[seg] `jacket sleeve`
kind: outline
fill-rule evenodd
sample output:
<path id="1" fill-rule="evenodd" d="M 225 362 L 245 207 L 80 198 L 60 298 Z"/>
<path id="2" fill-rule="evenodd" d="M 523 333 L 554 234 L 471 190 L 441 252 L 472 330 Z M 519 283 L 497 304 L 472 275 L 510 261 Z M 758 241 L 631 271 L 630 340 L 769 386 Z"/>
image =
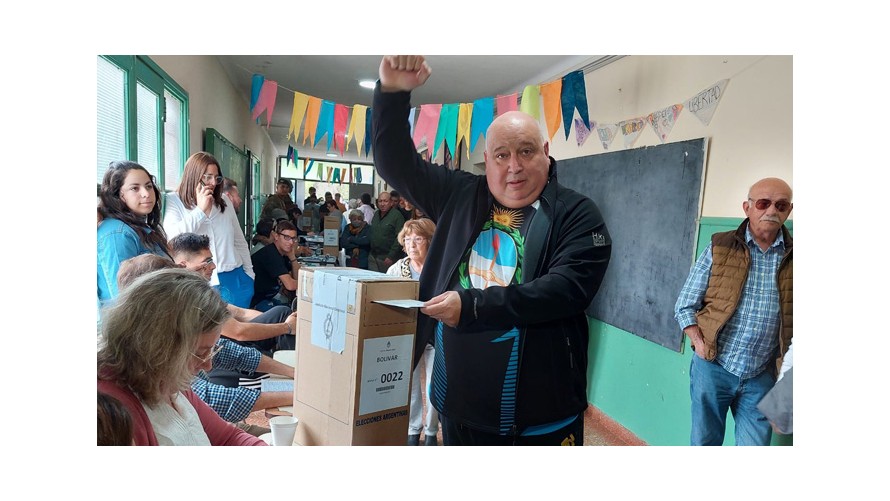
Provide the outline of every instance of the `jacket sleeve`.
<path id="1" fill-rule="evenodd" d="M 253 436 L 230 423 L 225 421 L 210 407 L 204 402 L 193 392 L 190 390 L 184 392 L 185 395 L 196 410 L 203 427 L 210 441 L 211 445 L 215 446 L 232 445 L 241 446 L 239 445 L 262 446 L 268 445 L 262 440 Z"/>
<path id="2" fill-rule="evenodd" d="M 406 92 L 385 93 L 381 91 L 379 81 L 374 92 L 374 99 L 372 109 L 372 128 L 373 150 L 375 169 L 384 180 L 417 206 L 434 221 L 438 221 L 440 215 L 449 198 L 455 192 L 451 185 L 461 179 L 477 176 L 461 171 L 453 171 L 442 166 L 425 161 L 418 153 L 411 137 L 408 116 L 410 109 L 410 93 Z"/>
<path id="3" fill-rule="evenodd" d="M 552 321 L 573 316 L 585 310 L 597 292 L 604 276 L 610 259 L 611 241 L 605 224 L 596 205 L 587 198 L 583 198 L 565 211 L 561 221 L 553 221 L 554 231 L 547 244 L 545 261 L 537 277 L 526 282 L 505 287 L 493 286 L 483 290 L 473 289 L 458 291 L 462 301 L 461 317 L 458 326 L 461 330 L 472 331 L 520 327 Z"/>
<path id="4" fill-rule="evenodd" d="M 682 329 L 697 323 L 696 315 L 703 307 L 704 296 L 709 282 L 712 262 L 712 244 L 710 243 L 695 262 L 678 296 L 674 310 L 674 317 Z"/>
<path id="5" fill-rule="evenodd" d="M 112 299 L 118 295 L 117 276 L 120 266 L 123 261 L 136 256 L 144 252 L 138 237 L 133 231 L 109 232 L 99 237 L 98 254 L 98 265 L 102 270 L 104 277 L 106 289 Z"/>

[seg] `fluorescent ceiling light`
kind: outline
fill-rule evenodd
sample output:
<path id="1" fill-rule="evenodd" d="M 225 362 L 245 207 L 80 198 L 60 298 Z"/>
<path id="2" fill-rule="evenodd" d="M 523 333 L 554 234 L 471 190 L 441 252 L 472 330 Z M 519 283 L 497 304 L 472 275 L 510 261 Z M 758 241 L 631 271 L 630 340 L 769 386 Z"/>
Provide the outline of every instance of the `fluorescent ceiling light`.
<path id="1" fill-rule="evenodd" d="M 332 152 L 329 152 L 325 154 L 327 155 L 325 156 L 330 157 L 335 157 L 339 156 L 337 154 Z"/>
<path id="2" fill-rule="evenodd" d="M 364 88 L 370 89 L 374 89 L 374 88 L 376 84 L 376 80 L 363 80 L 359 82 L 359 85 Z"/>

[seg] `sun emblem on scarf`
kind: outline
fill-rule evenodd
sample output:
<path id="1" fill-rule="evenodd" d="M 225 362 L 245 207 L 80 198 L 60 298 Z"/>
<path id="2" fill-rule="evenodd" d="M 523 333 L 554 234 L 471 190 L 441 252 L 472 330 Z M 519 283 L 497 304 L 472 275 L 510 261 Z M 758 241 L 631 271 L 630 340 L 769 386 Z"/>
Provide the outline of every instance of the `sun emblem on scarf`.
<path id="1" fill-rule="evenodd" d="M 521 227 L 523 220 L 523 215 L 519 209 L 510 209 L 498 206 L 492 208 L 492 218 L 494 222 L 502 226 L 510 228 L 515 230 Z"/>

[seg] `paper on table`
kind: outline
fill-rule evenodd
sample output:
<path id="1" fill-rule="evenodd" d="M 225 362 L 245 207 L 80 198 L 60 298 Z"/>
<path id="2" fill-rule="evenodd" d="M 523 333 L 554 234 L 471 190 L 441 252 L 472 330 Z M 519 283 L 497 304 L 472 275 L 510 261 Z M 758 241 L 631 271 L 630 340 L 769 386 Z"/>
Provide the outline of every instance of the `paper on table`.
<path id="1" fill-rule="evenodd" d="M 294 381 L 290 379 L 267 379 L 261 381 L 261 391 L 265 392 L 272 391 L 286 391 L 293 392 L 294 388 Z"/>
<path id="2" fill-rule="evenodd" d="M 425 303 L 422 301 L 407 299 L 403 299 L 401 300 L 374 300 L 371 302 L 402 308 L 419 308 L 423 307 Z"/>

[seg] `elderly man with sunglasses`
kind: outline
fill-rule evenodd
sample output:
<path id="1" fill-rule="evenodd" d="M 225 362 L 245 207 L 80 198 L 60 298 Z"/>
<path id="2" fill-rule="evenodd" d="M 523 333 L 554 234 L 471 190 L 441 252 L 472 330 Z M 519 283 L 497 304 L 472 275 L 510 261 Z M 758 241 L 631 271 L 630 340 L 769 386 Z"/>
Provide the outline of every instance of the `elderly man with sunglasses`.
<path id="1" fill-rule="evenodd" d="M 265 311 L 277 305 L 289 305 L 286 296 L 293 296 L 296 290 L 299 267 L 296 256 L 312 254 L 310 250 L 300 246 L 297 241 L 299 235 L 296 228 L 290 221 L 278 221 L 272 233 L 272 243 L 264 247 L 251 256 L 255 274 L 254 289 L 254 294 L 250 304 L 251 308 L 261 311 Z"/>
<path id="2" fill-rule="evenodd" d="M 756 406 L 772 387 L 792 339 L 793 287 L 792 236 L 784 224 L 793 209 L 791 187 L 779 178 L 764 178 L 752 185 L 742 206 L 747 217 L 736 230 L 713 234 L 710 243 L 695 263 L 681 291 L 675 306 L 675 318 L 690 340 L 694 351 L 690 367 L 692 414 L 691 445 L 723 445 L 727 411 L 733 411 L 736 445 L 770 445 L 772 427 Z"/>

